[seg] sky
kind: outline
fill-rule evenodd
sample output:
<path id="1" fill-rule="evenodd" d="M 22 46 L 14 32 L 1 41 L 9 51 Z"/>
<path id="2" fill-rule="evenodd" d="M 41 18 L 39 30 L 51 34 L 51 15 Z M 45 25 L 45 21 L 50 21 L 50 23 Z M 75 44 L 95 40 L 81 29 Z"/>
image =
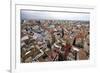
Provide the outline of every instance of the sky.
<path id="1" fill-rule="evenodd" d="M 90 17 L 90 14 L 88 13 L 81 13 L 67 12 L 57 12 L 43 11 L 39 11 L 25 10 L 21 10 L 21 19 L 24 20 L 33 20 L 34 19 L 39 20 L 43 19 L 50 20 L 78 20 L 85 21 L 89 21 Z"/>

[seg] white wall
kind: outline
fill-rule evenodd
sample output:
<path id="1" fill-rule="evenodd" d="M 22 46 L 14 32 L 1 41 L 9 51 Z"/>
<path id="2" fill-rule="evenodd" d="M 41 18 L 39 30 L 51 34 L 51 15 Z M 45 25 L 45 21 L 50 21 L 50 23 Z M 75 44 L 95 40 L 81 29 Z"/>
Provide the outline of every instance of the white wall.
<path id="1" fill-rule="evenodd" d="M 64 73 L 62 72 L 69 73 L 67 72 L 72 73 L 77 73 L 75 72 L 80 73 L 88 73 L 92 72 L 95 73 L 99 73 L 100 69 L 99 71 L 100 67 L 100 56 L 99 58 L 100 54 L 99 52 L 100 50 L 99 45 L 100 41 L 99 43 L 100 37 L 99 39 L 100 35 L 100 32 L 99 34 L 100 28 L 100 2 L 99 2 L 100 0 L 33 0 L 34 2 L 34 4 L 54 4 L 52 5 L 59 4 L 57 5 L 62 4 L 72 4 L 87 5 L 91 5 L 96 6 L 96 24 L 93 25 L 96 25 L 97 29 L 98 30 L 94 32 L 96 32 L 96 38 L 95 36 L 96 40 L 96 44 L 95 49 L 97 49 L 96 59 L 97 61 L 96 60 L 97 65 L 96 67 L 86 68 L 82 69 L 84 68 L 79 68 L 75 69 L 77 68 L 67 69 L 62 70 L 64 71 L 60 70 L 56 70 L 50 71 L 46 70 L 46 72 L 44 71 L 43 73 L 51 73 L 55 72 L 60 73 Z M 0 73 L 8 73 L 10 65 L 9 62 L 10 64 L 10 14 L 9 16 L 10 12 L 10 1 L 8 0 L 1 0 L 0 3 L 0 10 L 1 8 L 0 13 L 0 26 L 1 24 L 0 29 Z M 26 0 L 29 1 L 31 0 Z"/>

